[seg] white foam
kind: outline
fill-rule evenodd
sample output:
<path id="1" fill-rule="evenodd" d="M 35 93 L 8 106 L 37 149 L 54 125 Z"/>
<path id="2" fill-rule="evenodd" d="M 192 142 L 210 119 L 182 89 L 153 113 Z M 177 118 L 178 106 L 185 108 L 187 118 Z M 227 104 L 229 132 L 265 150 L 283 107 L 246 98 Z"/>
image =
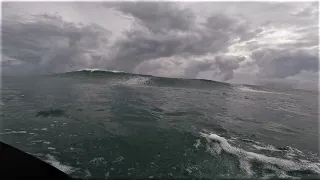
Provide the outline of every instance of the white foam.
<path id="1" fill-rule="evenodd" d="M 85 173 L 85 177 L 91 177 L 92 176 L 89 170 L 87 169 L 83 172 Z"/>
<path id="2" fill-rule="evenodd" d="M 37 143 L 41 143 L 49 145 L 50 143 L 50 142 L 42 140 L 34 140 L 30 142 L 33 144 Z"/>
<path id="3" fill-rule="evenodd" d="M 86 69 L 81 69 L 76 71 L 91 71 L 89 72 L 100 71 L 108 72 L 119 73 L 125 73 L 123 71 L 109 70 L 96 68 L 89 69 L 91 68 L 84 68 Z"/>
<path id="4" fill-rule="evenodd" d="M 125 158 L 121 156 L 119 157 L 114 161 L 113 162 L 117 163 L 121 163 L 124 159 Z"/>
<path id="5" fill-rule="evenodd" d="M 109 174 L 109 170 L 105 175 L 105 179 L 108 179 L 110 175 Z"/>
<path id="6" fill-rule="evenodd" d="M 224 152 L 236 156 L 239 161 L 241 169 L 251 178 L 255 173 L 251 170 L 251 162 L 256 161 L 254 162 L 259 162 L 266 168 L 271 169 L 268 167 L 277 167 L 276 169 L 272 169 L 278 177 L 288 177 L 286 173 L 287 171 L 291 171 L 308 170 L 320 175 L 320 168 L 316 164 L 312 163 L 302 163 L 296 162 L 289 160 L 272 157 L 256 153 L 246 151 L 230 145 L 226 139 L 216 134 L 212 134 L 200 133 L 201 136 L 207 139 L 207 141 L 211 143 L 210 146 L 208 144 L 207 149 L 214 155 L 218 155 Z"/>
<path id="7" fill-rule="evenodd" d="M 310 161 L 306 160 L 299 160 L 300 162 L 305 163 L 312 163 Z"/>
<path id="8" fill-rule="evenodd" d="M 196 140 L 196 143 L 194 145 L 194 147 L 198 149 L 198 148 L 201 144 L 200 139 Z"/>
<path id="9" fill-rule="evenodd" d="M 42 140 L 34 140 L 30 142 L 34 143 L 39 143 L 44 141 Z"/>
<path id="10" fill-rule="evenodd" d="M 121 82 L 121 81 L 115 84 L 127 85 L 129 86 L 136 85 L 143 85 L 151 78 L 145 77 L 134 77 L 132 78 L 131 78 L 125 81 Z"/>
<path id="11" fill-rule="evenodd" d="M 55 150 L 57 148 L 49 147 L 48 146 L 48 150 Z"/>
<path id="12" fill-rule="evenodd" d="M 8 132 L 0 133 L 1 135 L 8 134 L 25 134 L 28 132 L 26 131 L 12 131 Z"/>
<path id="13" fill-rule="evenodd" d="M 47 128 L 42 128 L 41 130 L 45 131 L 49 130 Z"/>
<path id="14" fill-rule="evenodd" d="M 256 90 L 243 86 L 238 87 L 239 90 L 247 92 L 263 93 L 269 93 L 273 94 L 275 92 L 264 91 L 260 90 Z"/>
<path id="15" fill-rule="evenodd" d="M 263 146 L 255 145 L 251 145 L 254 147 L 259 150 L 263 150 L 274 151 L 282 151 L 278 149 L 271 145 Z"/>
<path id="16" fill-rule="evenodd" d="M 54 156 L 48 154 L 48 155 L 45 156 L 49 159 L 45 160 L 45 161 L 58 169 L 68 174 L 69 174 L 75 171 L 75 168 L 74 168 L 70 166 L 61 164 Z"/>
<path id="17" fill-rule="evenodd" d="M 97 158 L 93 158 L 89 163 L 98 165 L 99 164 L 107 164 L 107 161 L 105 161 L 104 157 L 99 157 Z"/>
<path id="18" fill-rule="evenodd" d="M 194 166 L 187 166 L 185 169 L 186 173 L 187 171 L 189 175 L 190 174 L 196 171 L 198 171 L 198 168 Z"/>
<path id="19" fill-rule="evenodd" d="M 297 155 L 292 152 L 289 152 L 285 154 L 285 157 L 288 159 L 294 159 L 296 156 Z"/>

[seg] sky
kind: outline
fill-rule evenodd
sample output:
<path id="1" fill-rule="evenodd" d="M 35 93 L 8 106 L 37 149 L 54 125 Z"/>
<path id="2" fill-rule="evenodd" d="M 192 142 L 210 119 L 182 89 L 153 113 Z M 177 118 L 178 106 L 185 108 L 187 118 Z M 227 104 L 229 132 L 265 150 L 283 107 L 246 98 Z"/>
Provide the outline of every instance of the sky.
<path id="1" fill-rule="evenodd" d="M 2 4 L 2 55 L 1 62 L 3 75 L 26 75 L 58 73 L 88 68 L 95 68 L 121 71 L 158 76 L 171 77 L 206 79 L 231 83 L 276 86 L 304 89 L 317 89 L 319 72 L 318 43 L 319 26 L 318 17 L 318 1 L 308 2 L 7 2 Z"/>

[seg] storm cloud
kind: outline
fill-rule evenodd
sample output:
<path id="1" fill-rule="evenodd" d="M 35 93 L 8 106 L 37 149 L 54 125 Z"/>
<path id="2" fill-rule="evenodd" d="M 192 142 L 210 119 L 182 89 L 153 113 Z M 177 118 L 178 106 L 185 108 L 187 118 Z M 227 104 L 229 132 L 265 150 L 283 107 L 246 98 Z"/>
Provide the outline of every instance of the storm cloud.
<path id="1" fill-rule="evenodd" d="M 94 51 L 100 48 L 100 43 L 107 43 L 110 32 L 96 25 L 85 26 L 81 26 L 63 21 L 62 17 L 54 15 L 41 14 L 43 15 L 37 15 L 16 19 L 4 17 L 2 21 L 2 55 L 2 66 L 5 73 L 15 73 L 20 74 L 39 73 L 43 74 L 45 73 L 62 72 L 76 68 L 80 68 L 86 66 L 91 67 L 89 66 L 99 59 L 99 53 Z"/>
<path id="2" fill-rule="evenodd" d="M 2 36 L 2 69 L 4 74 L 14 74 L 18 75 L 33 74 L 44 74 L 71 71 L 86 68 L 98 68 L 161 76 L 191 78 L 200 78 L 237 83 L 257 84 L 261 85 L 283 83 L 295 88 L 316 88 L 319 71 L 318 66 L 318 2 L 292 3 L 265 3 L 261 2 L 243 3 L 228 3 L 208 2 L 204 3 L 152 2 L 88 3 L 57 3 L 53 4 L 37 2 L 31 3 L 14 2 L 16 3 L 3 3 Z"/>

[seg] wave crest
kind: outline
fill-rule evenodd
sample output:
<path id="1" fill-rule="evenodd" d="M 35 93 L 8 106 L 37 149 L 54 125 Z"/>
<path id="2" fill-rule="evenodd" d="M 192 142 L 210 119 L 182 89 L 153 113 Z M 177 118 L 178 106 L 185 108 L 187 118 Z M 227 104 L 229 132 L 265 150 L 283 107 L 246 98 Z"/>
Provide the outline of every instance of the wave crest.
<path id="1" fill-rule="evenodd" d="M 96 72 L 94 71 L 100 72 L 98 71 L 102 72 L 106 72 L 119 73 L 126 73 L 122 71 L 110 70 L 96 68 L 90 69 L 91 68 L 86 68 L 84 69 L 80 69 L 75 72 Z M 74 72 L 76 71 L 72 71 L 70 72 Z"/>
<path id="2" fill-rule="evenodd" d="M 163 87 L 169 87 L 190 88 L 200 89 L 207 88 L 209 89 L 226 86 L 230 85 L 226 83 L 200 79 L 188 79 L 176 78 L 158 77 L 150 75 L 135 74 L 118 71 L 109 70 L 101 69 L 79 69 L 81 70 L 57 74 L 55 75 L 62 76 L 81 78 L 90 78 L 107 80 L 106 83 L 111 83 L 111 85 L 119 85 L 117 84 L 124 85 L 143 85 Z"/>

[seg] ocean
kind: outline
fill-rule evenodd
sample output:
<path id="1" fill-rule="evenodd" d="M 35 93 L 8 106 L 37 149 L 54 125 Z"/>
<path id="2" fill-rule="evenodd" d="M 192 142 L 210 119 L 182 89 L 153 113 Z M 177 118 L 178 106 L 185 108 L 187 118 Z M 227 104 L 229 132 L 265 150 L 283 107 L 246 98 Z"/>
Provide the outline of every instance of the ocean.
<path id="1" fill-rule="evenodd" d="M 260 87 L 247 85 L 237 85 L 205 80 L 200 80 L 169 78 L 132 74 L 122 72 L 97 70 L 81 70 L 72 72 L 43 76 L 3 77 L 1 91 L 1 127 L 0 136 L 1 140 L 43 160 L 74 177 L 89 179 L 107 179 L 111 177 L 152 178 L 179 178 L 196 179 L 205 178 L 209 179 L 230 178 L 236 179 L 247 178 L 259 179 L 282 178 L 320 178 L 318 108 L 318 92 L 314 91 Z"/>

